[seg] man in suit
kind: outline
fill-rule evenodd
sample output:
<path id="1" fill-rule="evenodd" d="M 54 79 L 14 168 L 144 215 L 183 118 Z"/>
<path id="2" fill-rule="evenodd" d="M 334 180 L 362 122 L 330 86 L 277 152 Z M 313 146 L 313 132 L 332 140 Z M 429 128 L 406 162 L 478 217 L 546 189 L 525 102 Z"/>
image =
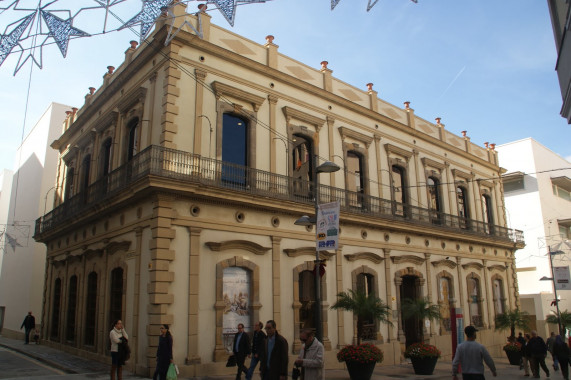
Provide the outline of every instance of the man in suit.
<path id="1" fill-rule="evenodd" d="M 253 337 L 252 346 L 252 357 L 249 369 L 246 375 L 246 380 L 251 380 L 253 376 L 256 367 L 259 362 L 260 354 L 262 351 L 265 343 L 266 335 L 263 331 L 264 326 L 263 322 L 259 321 L 255 326 L 255 329 Z"/>
<path id="2" fill-rule="evenodd" d="M 35 330 L 35 318 L 32 314 L 32 311 L 29 311 L 22 324 L 20 329 L 24 328 L 25 330 L 25 344 L 29 344 L 29 339 L 30 333 L 34 328 Z"/>
<path id="3" fill-rule="evenodd" d="M 249 339 L 248 334 L 244 332 L 244 326 L 241 322 L 238 326 L 238 331 L 235 335 L 233 343 L 233 352 L 235 356 L 238 370 L 237 368 L 236 380 L 241 380 L 241 373 L 243 372 L 247 374 L 248 368 L 244 364 L 246 358 L 251 352 L 251 348 Z"/>
<path id="4" fill-rule="evenodd" d="M 263 380 L 286 380 L 288 375 L 288 343 L 285 338 L 278 334 L 275 321 L 269 320 L 266 324 L 265 330 L 267 334 L 267 338 L 265 342 L 264 347 L 260 356 L 260 365 Z"/>

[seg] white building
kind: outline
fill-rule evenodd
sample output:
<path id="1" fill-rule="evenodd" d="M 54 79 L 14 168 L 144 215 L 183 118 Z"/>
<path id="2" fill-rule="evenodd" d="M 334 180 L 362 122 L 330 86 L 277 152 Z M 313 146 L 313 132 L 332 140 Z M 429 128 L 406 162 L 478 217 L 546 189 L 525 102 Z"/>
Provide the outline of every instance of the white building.
<path id="1" fill-rule="evenodd" d="M 513 228 L 523 230 L 526 237 L 526 247 L 516 252 L 516 264 L 520 297 L 523 309 L 529 312 L 537 321 L 537 327 L 541 329 L 544 324 L 545 317 L 556 308 L 550 304 L 554 299 L 552 281 L 540 281 L 543 276 L 552 278 L 548 252 L 562 251 L 562 254 L 553 255 L 553 266 L 568 266 L 571 259 L 571 250 L 568 242 L 571 237 L 571 163 L 531 138 L 529 138 L 497 146 L 500 165 L 508 170 L 503 177 L 503 186 L 508 224 Z M 561 310 L 571 310 L 571 291 L 565 290 L 558 292 Z"/>
<path id="2" fill-rule="evenodd" d="M 62 124 L 66 117 L 66 111 L 71 111 L 71 107 L 56 103 L 52 103 L 26 137 L 16 153 L 14 172 L 6 170 L 3 172 L 2 187 L 0 197 L 0 223 L 4 231 L 1 250 L 3 256 L 0 274 L 0 324 L 2 335 L 16 337 L 23 334 L 20 329 L 22 321 L 28 311 L 32 311 L 36 318 L 37 326 L 41 323 L 41 317 L 45 268 L 46 246 L 34 241 L 32 237 L 36 218 L 50 208 L 53 203 L 55 176 L 57 170 L 58 154 L 48 146 L 61 134 Z"/>

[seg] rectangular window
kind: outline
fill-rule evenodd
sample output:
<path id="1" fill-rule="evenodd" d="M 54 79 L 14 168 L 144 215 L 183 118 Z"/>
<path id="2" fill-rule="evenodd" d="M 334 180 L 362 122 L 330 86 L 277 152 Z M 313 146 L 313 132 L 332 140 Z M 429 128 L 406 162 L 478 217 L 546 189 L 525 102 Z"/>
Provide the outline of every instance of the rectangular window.
<path id="1" fill-rule="evenodd" d="M 522 190 L 524 189 L 524 183 L 523 178 L 515 180 L 506 181 L 505 180 L 503 185 L 504 189 L 504 192 L 509 192 L 513 191 Z"/>

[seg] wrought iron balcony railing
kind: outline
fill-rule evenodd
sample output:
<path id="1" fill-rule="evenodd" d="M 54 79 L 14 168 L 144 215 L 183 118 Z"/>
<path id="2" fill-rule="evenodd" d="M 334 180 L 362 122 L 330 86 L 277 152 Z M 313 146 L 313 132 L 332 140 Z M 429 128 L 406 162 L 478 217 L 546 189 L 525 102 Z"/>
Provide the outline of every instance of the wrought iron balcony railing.
<path id="1" fill-rule="evenodd" d="M 153 176 L 220 188 L 278 200 L 286 200 L 313 205 L 315 189 L 313 183 L 303 180 L 203 157 L 186 152 L 155 146 L 150 146 L 138 154 L 129 162 L 79 192 L 36 221 L 36 235 L 49 231 L 92 206 L 112 197 L 130 186 L 136 181 L 147 176 Z M 439 229 L 451 229 L 473 234 L 491 236 L 519 243 L 524 243 L 522 231 L 514 230 L 504 227 L 384 199 L 320 184 L 319 189 L 319 201 L 324 202 L 339 201 L 343 212 L 377 218 L 398 220 L 430 226 Z"/>

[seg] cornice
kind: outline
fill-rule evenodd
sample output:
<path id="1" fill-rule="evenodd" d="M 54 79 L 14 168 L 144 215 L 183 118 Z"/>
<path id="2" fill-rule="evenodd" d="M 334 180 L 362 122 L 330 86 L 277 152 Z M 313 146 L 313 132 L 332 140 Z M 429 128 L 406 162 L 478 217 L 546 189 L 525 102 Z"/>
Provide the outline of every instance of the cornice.
<path id="1" fill-rule="evenodd" d="M 441 163 L 426 157 L 422 157 L 421 160 L 422 164 L 426 167 L 427 166 L 434 167 L 442 171 L 443 170 L 446 168 L 446 164 L 445 163 Z"/>
<path id="2" fill-rule="evenodd" d="M 245 250 L 257 255 L 262 255 L 271 250 L 271 247 L 264 247 L 254 242 L 242 240 L 228 240 L 230 241 L 218 242 L 206 242 L 205 245 L 209 247 L 212 251 L 216 251 L 216 252 L 233 249 L 240 249 Z"/>
<path id="3" fill-rule="evenodd" d="M 465 269 L 483 269 L 484 267 L 484 265 L 478 262 L 469 262 L 471 263 L 462 264 L 462 268 Z"/>
<path id="4" fill-rule="evenodd" d="M 387 153 L 391 153 L 400 155 L 408 159 L 413 156 L 413 152 L 405 150 L 406 149 L 401 148 L 387 142 L 384 146 Z"/>
<path id="5" fill-rule="evenodd" d="M 144 103 L 147 91 L 146 87 L 140 87 L 136 89 L 131 91 L 126 95 L 122 96 L 120 101 L 117 103 L 117 107 L 120 113 L 124 113 L 129 110 L 132 106 L 138 103 Z"/>
<path id="6" fill-rule="evenodd" d="M 405 263 L 411 263 L 416 265 L 420 265 L 424 263 L 427 259 L 419 257 L 417 256 L 409 255 L 405 255 L 399 256 L 401 255 L 397 256 L 391 256 L 391 260 L 394 264 Z"/>
<path id="7" fill-rule="evenodd" d="M 384 259 L 384 258 L 374 253 L 370 252 L 359 252 L 357 253 L 344 255 L 344 256 L 347 260 L 351 262 L 359 260 L 367 260 L 377 264 L 381 263 Z"/>
<path id="8" fill-rule="evenodd" d="M 252 94 L 243 90 L 233 87 L 227 84 L 215 81 L 211 84 L 217 98 L 220 98 L 224 96 L 230 96 L 239 99 L 244 100 L 250 103 L 255 111 L 257 112 L 262 104 L 264 103 L 265 99 L 264 97 Z"/>
<path id="9" fill-rule="evenodd" d="M 310 247 L 304 247 L 292 249 L 284 249 L 284 254 L 285 252 L 288 257 L 311 256 L 315 257 L 316 250 L 314 246 Z M 321 260 L 325 259 L 329 259 L 334 256 L 335 256 L 335 252 L 323 251 L 319 251 L 319 256 Z"/>
<path id="10" fill-rule="evenodd" d="M 316 127 L 318 132 L 325 123 L 326 123 L 326 119 L 317 117 L 291 107 L 285 106 L 281 108 L 287 122 L 289 124 L 292 118 L 305 122 Z"/>
<path id="11" fill-rule="evenodd" d="M 368 136 L 366 135 L 346 127 L 339 127 L 338 129 L 341 135 L 342 139 L 343 140 L 344 140 L 348 137 L 352 138 L 359 141 L 363 142 L 366 146 L 368 148 L 373 140 L 373 136 Z"/>
<path id="12" fill-rule="evenodd" d="M 505 265 L 495 264 L 487 267 L 489 271 L 490 270 L 495 270 L 502 271 L 502 272 L 506 270 L 506 269 Z"/>
<path id="13" fill-rule="evenodd" d="M 435 267 L 440 266 L 445 266 L 451 269 L 452 269 L 456 268 L 458 264 L 450 260 L 442 259 L 443 260 L 434 261 L 430 263 Z"/>

